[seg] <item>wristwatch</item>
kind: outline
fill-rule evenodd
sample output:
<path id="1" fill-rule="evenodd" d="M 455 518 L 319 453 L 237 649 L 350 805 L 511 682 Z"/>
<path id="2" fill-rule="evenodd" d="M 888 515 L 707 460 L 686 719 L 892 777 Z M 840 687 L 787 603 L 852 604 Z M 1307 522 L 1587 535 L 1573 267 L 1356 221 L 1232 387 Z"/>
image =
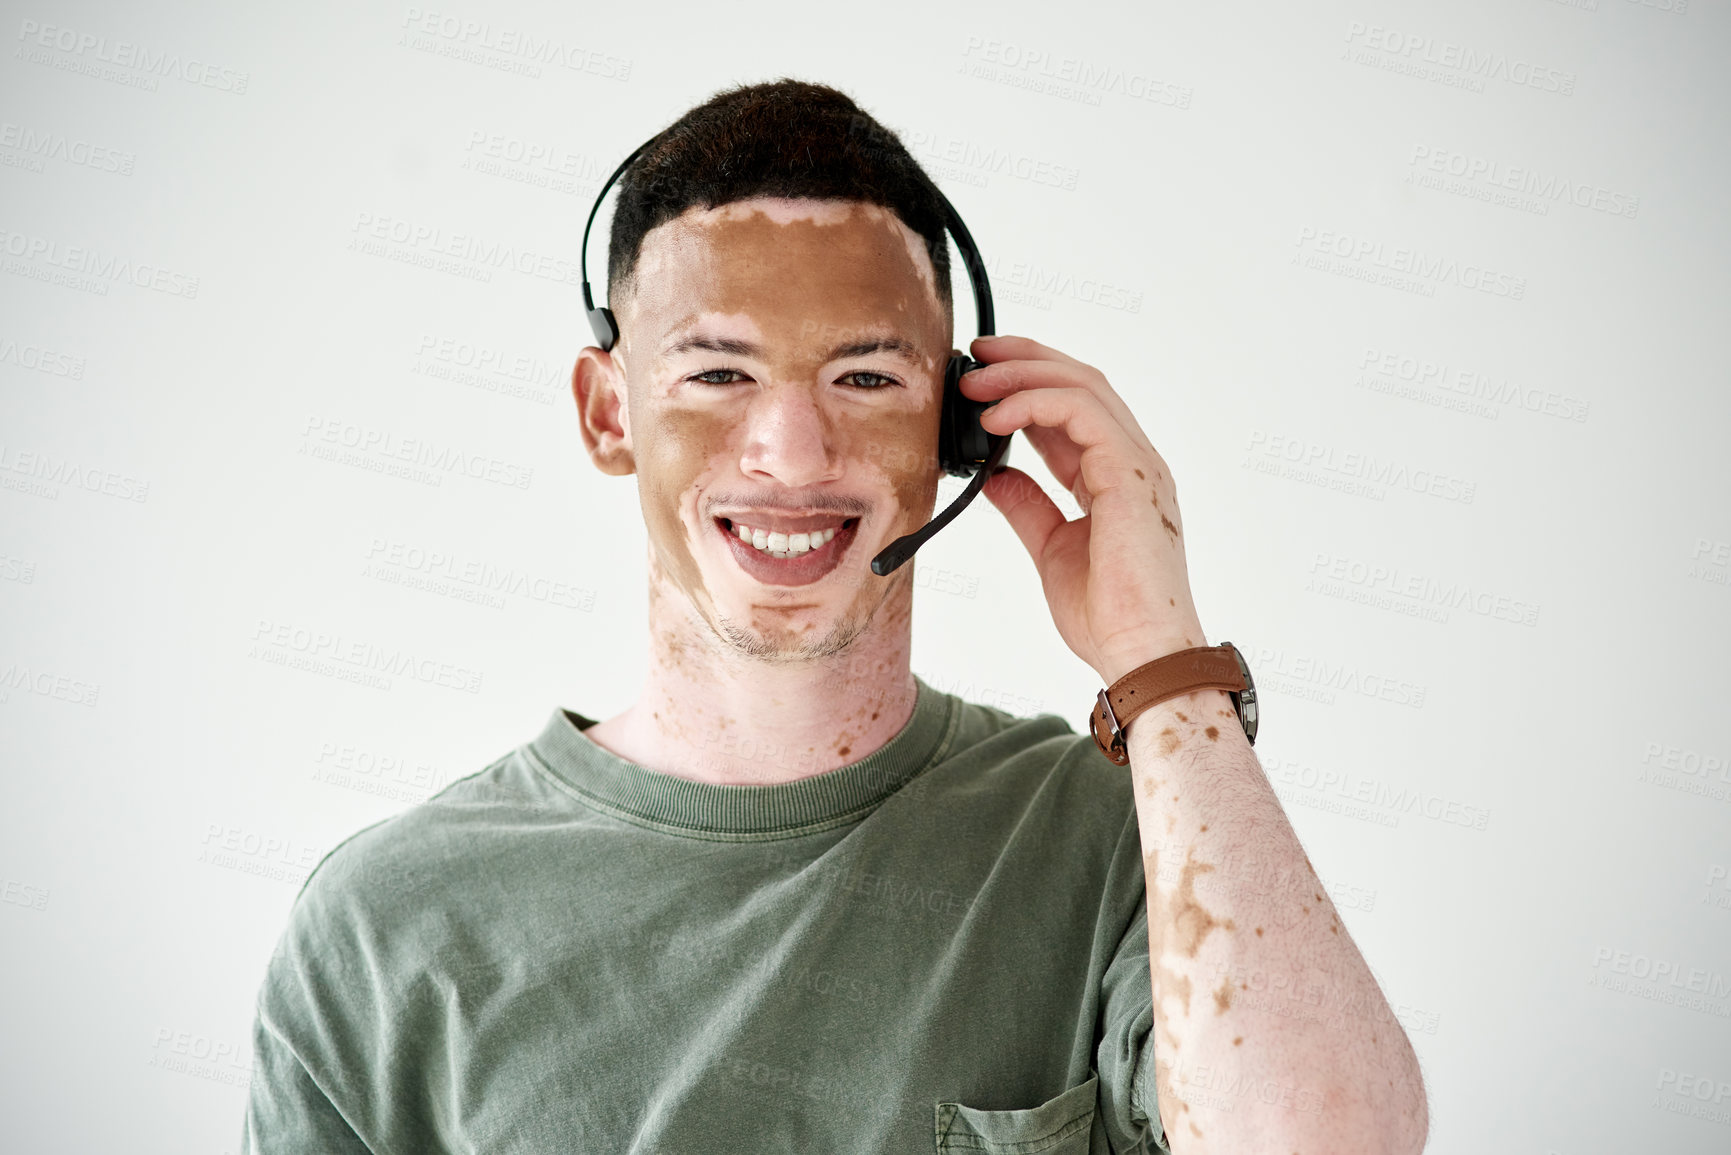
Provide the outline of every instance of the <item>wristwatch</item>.
<path id="1" fill-rule="evenodd" d="M 1217 688 L 1228 692 L 1249 743 L 1254 744 L 1257 731 L 1257 696 L 1250 670 L 1239 650 L 1229 641 L 1213 647 L 1197 647 L 1163 656 L 1124 675 L 1109 688 L 1100 690 L 1089 724 L 1097 746 L 1114 764 L 1125 765 L 1130 760 L 1122 731 L 1137 714 L 1160 702 L 1198 689 Z"/>

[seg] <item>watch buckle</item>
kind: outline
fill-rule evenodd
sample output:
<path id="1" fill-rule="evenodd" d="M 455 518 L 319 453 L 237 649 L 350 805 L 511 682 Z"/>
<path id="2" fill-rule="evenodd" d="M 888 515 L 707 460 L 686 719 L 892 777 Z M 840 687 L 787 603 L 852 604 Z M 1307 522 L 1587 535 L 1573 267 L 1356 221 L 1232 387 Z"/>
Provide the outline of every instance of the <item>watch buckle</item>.
<path id="1" fill-rule="evenodd" d="M 1110 741 L 1103 746 L 1103 751 L 1115 764 L 1124 765 L 1129 761 L 1122 731 L 1114 712 L 1106 689 L 1100 689 L 1098 696 L 1098 704 L 1105 722 Z M 1098 734 L 1096 740 L 1098 744 Z"/>

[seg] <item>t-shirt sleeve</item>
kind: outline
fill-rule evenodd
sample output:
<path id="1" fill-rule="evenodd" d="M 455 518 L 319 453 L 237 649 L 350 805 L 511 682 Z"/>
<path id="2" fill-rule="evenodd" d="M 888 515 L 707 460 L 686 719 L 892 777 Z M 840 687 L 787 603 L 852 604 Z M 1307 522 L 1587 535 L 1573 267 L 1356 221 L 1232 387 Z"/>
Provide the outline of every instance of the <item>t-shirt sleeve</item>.
<path id="1" fill-rule="evenodd" d="M 364 830 L 338 846 L 313 869 L 296 898 L 258 991 L 252 1035 L 253 1065 L 241 1150 L 248 1155 L 317 1151 L 343 1155 L 363 1155 L 386 1144 L 377 1120 L 380 1100 L 390 1098 L 381 1057 L 391 1054 L 390 1018 L 380 1013 L 374 952 L 362 940 L 368 922 L 367 899 L 380 892 L 381 881 L 393 876 L 353 846 Z"/>
<path id="2" fill-rule="evenodd" d="M 330 1155 L 371 1155 L 370 1149 L 357 1135 L 290 1046 L 259 1014 L 255 1016 L 253 1036 L 254 1063 L 240 1146 L 241 1155 L 318 1152 Z"/>
<path id="3" fill-rule="evenodd" d="M 1102 978 L 1101 1038 L 1095 1059 L 1100 1081 L 1100 1108 L 1114 1152 L 1170 1154 L 1158 1108 L 1155 1078 L 1155 1036 L 1153 1028 L 1153 1000 L 1145 898 L 1139 897 L 1131 920 L 1119 942 Z"/>

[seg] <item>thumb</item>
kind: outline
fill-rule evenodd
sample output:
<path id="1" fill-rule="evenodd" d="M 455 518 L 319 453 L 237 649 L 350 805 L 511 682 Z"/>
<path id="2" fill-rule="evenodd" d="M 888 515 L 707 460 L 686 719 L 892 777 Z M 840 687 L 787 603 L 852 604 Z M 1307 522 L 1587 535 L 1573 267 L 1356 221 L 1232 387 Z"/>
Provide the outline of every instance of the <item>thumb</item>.
<path id="1" fill-rule="evenodd" d="M 1006 465 L 1000 467 L 985 483 L 982 492 L 1007 520 L 1036 563 L 1043 557 L 1046 545 L 1052 533 L 1067 522 L 1065 515 L 1032 477 L 1015 467 Z"/>

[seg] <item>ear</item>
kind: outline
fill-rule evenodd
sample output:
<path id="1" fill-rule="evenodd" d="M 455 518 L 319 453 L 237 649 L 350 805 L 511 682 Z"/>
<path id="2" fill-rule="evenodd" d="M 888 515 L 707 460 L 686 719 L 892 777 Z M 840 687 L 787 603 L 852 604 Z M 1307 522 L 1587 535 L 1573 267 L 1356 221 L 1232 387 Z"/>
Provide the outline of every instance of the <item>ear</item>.
<path id="1" fill-rule="evenodd" d="M 635 473 L 634 453 L 631 446 L 624 374 L 611 352 L 590 345 L 580 350 L 573 370 L 572 385 L 578 411 L 583 442 L 597 468 L 603 473 L 617 476 Z"/>

